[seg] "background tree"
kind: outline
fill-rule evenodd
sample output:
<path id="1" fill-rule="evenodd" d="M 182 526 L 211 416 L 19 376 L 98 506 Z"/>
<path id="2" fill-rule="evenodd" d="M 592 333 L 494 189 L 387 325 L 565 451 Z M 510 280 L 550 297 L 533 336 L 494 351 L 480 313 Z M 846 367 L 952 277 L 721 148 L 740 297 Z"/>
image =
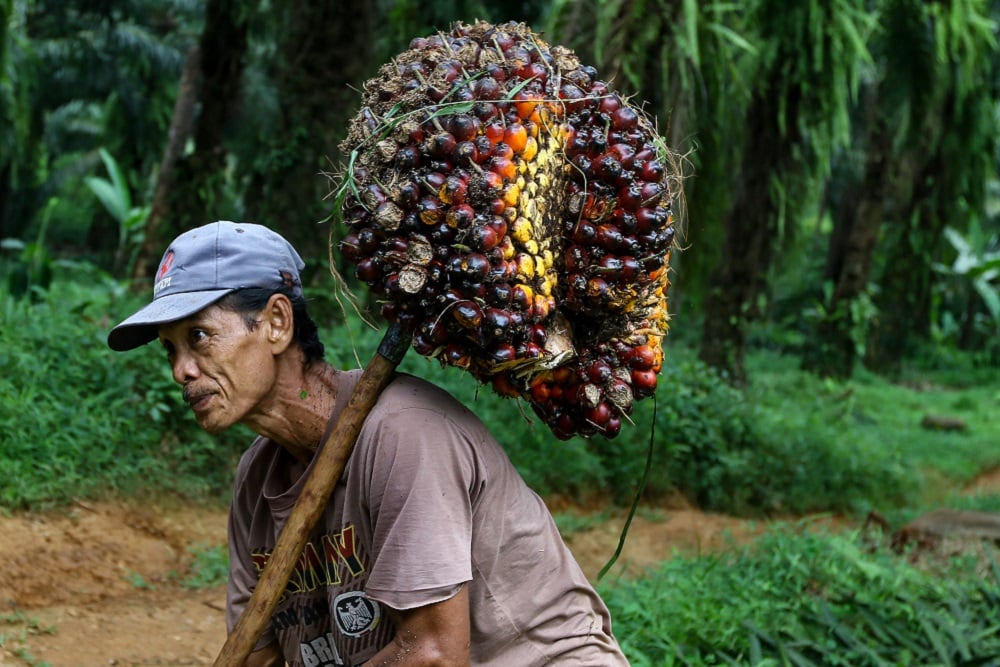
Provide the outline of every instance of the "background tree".
<path id="1" fill-rule="evenodd" d="M 780 234 L 793 230 L 782 221 L 796 216 L 813 202 L 800 195 L 828 169 L 830 151 L 848 140 L 850 103 L 858 85 L 859 65 L 869 58 L 864 43 L 871 19 L 860 0 L 813 0 L 790 5 L 772 0 L 755 2 L 748 22 L 762 48 L 746 119 L 746 141 L 739 151 L 741 161 L 731 205 L 726 217 L 721 257 L 711 279 L 706 299 L 700 358 L 728 375 L 735 384 L 746 383 L 744 363 L 747 330 Z"/>
<path id="2" fill-rule="evenodd" d="M 975 0 L 962 1 L 914 3 L 909 9 L 915 13 L 907 33 L 925 55 L 920 82 L 926 96 L 911 121 L 912 137 L 901 150 L 893 200 L 897 204 L 891 211 L 876 300 L 878 315 L 870 334 L 864 364 L 879 372 L 898 373 L 903 356 L 911 352 L 915 341 L 928 339 L 932 318 L 933 264 L 947 247 L 942 236 L 948 224 L 964 231 L 971 221 L 984 219 L 988 179 L 996 176 L 996 133 L 998 52 L 996 38 L 997 24 L 990 20 L 988 4 Z"/>

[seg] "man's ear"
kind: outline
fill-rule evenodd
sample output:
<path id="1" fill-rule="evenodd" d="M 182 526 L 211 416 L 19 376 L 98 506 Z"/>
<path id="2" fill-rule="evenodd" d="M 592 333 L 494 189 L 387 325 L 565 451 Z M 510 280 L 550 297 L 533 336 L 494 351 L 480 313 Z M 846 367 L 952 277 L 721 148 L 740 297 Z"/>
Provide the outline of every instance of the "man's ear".
<path id="1" fill-rule="evenodd" d="M 261 315 L 262 332 L 272 349 L 272 353 L 276 356 L 285 351 L 294 340 L 294 318 L 292 305 L 288 297 L 277 292 L 271 296 Z"/>

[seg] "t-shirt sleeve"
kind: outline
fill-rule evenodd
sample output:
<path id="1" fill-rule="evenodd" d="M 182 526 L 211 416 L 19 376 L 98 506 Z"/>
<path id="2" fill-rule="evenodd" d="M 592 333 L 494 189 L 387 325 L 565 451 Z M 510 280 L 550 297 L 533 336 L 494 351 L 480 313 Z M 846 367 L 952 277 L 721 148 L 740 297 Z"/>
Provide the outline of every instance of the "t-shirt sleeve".
<path id="1" fill-rule="evenodd" d="M 251 529 L 250 522 L 254 511 L 252 494 L 248 490 L 247 476 L 248 461 L 252 453 L 248 452 L 241 461 L 237 471 L 234 490 L 234 495 L 228 518 L 228 536 L 229 568 L 226 595 L 226 612 L 227 632 L 231 633 L 236 623 L 244 611 L 258 581 L 257 568 L 253 561 L 248 538 Z M 277 640 L 269 625 L 255 646 L 255 650 L 263 647 Z"/>
<path id="2" fill-rule="evenodd" d="M 480 476 L 468 434 L 450 418 L 440 412 L 421 407 L 399 410 L 362 433 L 367 471 L 367 494 L 372 531 L 372 562 L 366 592 L 370 597 L 395 609 L 409 609 L 445 600 L 455 595 L 464 583 L 472 579 L 471 549 L 472 539 L 472 494 Z"/>

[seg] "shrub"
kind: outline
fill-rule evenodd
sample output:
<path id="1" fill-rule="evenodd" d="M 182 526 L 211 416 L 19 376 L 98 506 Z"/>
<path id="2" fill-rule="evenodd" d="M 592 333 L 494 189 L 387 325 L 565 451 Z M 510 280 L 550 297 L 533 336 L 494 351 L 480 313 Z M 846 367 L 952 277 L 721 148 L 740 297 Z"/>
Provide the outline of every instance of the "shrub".
<path id="1" fill-rule="evenodd" d="M 641 580 L 606 582 L 601 591 L 611 611 L 619 641 L 634 666 L 749 664 L 840 665 L 848 666 L 993 664 L 1000 654 L 1000 636 L 994 631 L 1000 622 L 1000 569 L 994 556 L 983 577 L 982 564 L 965 558 L 951 561 L 944 572 L 919 570 L 891 552 L 870 552 L 853 536 L 809 533 L 787 526 L 767 533 L 751 545 L 735 548 L 729 553 L 697 558 L 676 558 L 663 564 L 660 569 Z"/>
<path id="2" fill-rule="evenodd" d="M 148 490 L 217 495 L 227 488 L 234 464 L 236 438 L 245 446 L 247 433 L 217 440 L 202 432 L 192 420 L 162 356 L 149 349 L 125 354 L 112 353 L 104 341 L 109 325 L 138 304 L 100 274 L 85 267 L 63 267 L 63 276 L 36 302 L 0 296 L 0 366 L 5 369 L 0 384 L 0 432 L 4 433 L 4 446 L 0 452 L 0 506 L 15 508 L 62 503 L 74 497 L 93 497 L 115 492 L 138 493 Z"/>

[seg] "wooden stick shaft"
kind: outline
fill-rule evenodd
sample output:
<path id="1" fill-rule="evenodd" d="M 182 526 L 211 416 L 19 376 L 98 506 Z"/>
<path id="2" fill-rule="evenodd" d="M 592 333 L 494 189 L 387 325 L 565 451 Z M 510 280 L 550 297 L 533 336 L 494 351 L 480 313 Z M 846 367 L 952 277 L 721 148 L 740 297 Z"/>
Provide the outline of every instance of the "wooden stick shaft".
<path id="1" fill-rule="evenodd" d="M 352 452 L 356 438 L 365 420 L 408 348 L 409 338 L 400 327 L 392 325 L 384 336 L 377 353 L 365 368 L 345 408 L 317 456 L 297 502 L 280 534 L 272 554 L 244 611 L 226 641 L 213 667 L 242 667 L 267 625 L 308 540 L 309 535 L 321 516 Z"/>

